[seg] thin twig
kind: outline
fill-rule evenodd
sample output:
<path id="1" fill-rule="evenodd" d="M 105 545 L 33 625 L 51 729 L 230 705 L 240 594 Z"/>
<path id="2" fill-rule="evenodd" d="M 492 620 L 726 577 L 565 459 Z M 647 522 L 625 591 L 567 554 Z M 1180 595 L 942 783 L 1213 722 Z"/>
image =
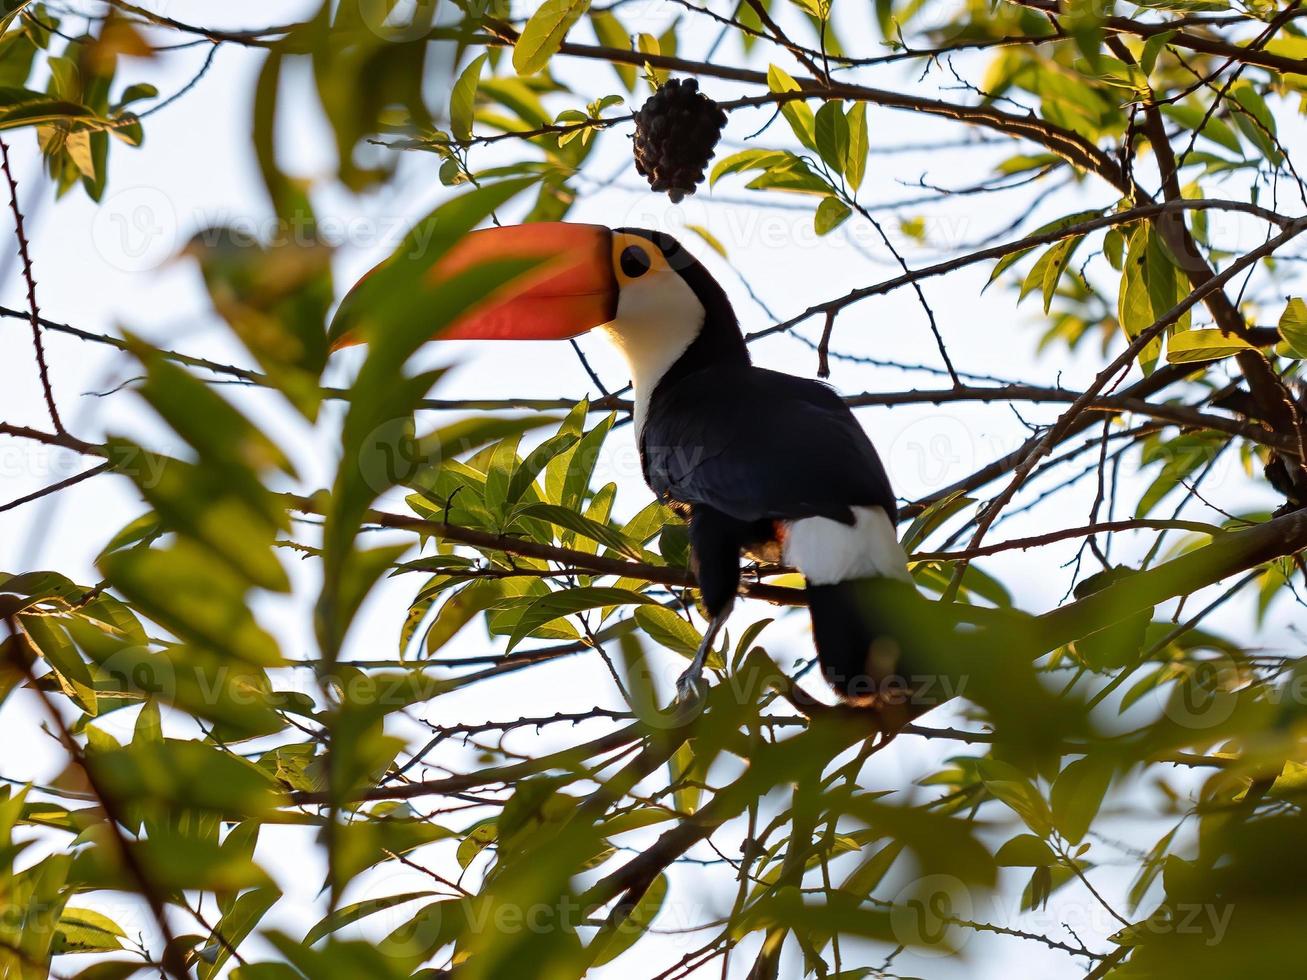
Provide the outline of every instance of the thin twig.
<path id="1" fill-rule="evenodd" d="M 41 327 L 41 320 L 36 293 L 36 284 L 18 196 L 18 188 L 12 172 L 8 144 L 0 137 L 0 160 L 9 187 L 11 212 L 14 216 L 19 255 L 27 288 L 30 321 L 40 381 L 49 415 L 57 433 L 65 434 L 66 430 L 60 417 L 50 380 Z"/>
<path id="2" fill-rule="evenodd" d="M 37 491 L 11 501 L 0 506 L 0 513 L 15 509 L 26 504 L 48 496 L 68 488 L 107 471 L 112 468 L 112 462 L 106 461 L 98 465 Z"/>

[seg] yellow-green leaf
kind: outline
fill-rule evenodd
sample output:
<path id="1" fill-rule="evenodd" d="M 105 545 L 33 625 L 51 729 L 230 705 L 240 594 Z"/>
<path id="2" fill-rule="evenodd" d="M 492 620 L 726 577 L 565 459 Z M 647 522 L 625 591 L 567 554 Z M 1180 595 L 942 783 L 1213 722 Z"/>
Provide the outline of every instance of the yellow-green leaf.
<path id="1" fill-rule="evenodd" d="M 848 135 L 848 142 L 844 168 L 845 177 L 851 189 L 856 192 L 864 179 L 869 148 L 866 114 L 866 103 L 856 102 L 850 106 L 846 116 Z"/>
<path id="2" fill-rule="evenodd" d="M 1293 297 L 1288 300 L 1286 307 L 1279 320 L 1278 329 L 1292 356 L 1307 359 L 1307 303 L 1300 297 Z"/>
<path id="3" fill-rule="evenodd" d="M 781 104 L 781 111 L 789 123 L 795 135 L 806 148 L 816 151 L 815 130 L 815 116 L 810 107 L 802 99 L 791 99 Z M 782 69 L 775 65 L 770 65 L 767 73 L 769 90 L 778 94 L 801 91 L 801 85 Z"/>
<path id="4" fill-rule="evenodd" d="M 1243 351 L 1252 349 L 1252 345 L 1240 338 L 1217 329 L 1197 329 L 1174 333 L 1167 342 L 1166 360 L 1170 363 L 1188 363 L 1215 360 L 1235 355 Z"/>
<path id="5" fill-rule="evenodd" d="M 486 52 L 471 61 L 461 74 L 451 93 L 450 102 L 450 127 L 453 134 L 458 140 L 467 140 L 471 138 L 476 96 L 483 67 L 489 56 Z"/>
<path id="6" fill-rule="evenodd" d="M 559 50 L 568 31 L 589 8 L 589 0 L 547 0 L 532 15 L 524 27 L 514 47 L 513 64 L 516 71 L 523 76 L 533 74 L 544 68 L 551 56 Z"/>
<path id="7" fill-rule="evenodd" d="M 835 229 L 849 217 L 851 210 L 847 204 L 834 197 L 826 197 L 819 203 L 814 218 L 814 227 L 818 235 L 826 235 Z"/>

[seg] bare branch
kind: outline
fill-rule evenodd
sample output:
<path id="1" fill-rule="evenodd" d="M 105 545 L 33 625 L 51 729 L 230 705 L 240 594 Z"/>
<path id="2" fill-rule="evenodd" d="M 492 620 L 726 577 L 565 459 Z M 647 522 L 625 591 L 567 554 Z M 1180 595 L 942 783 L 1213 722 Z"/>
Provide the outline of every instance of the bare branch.
<path id="1" fill-rule="evenodd" d="M 48 412 L 57 433 L 64 434 L 66 430 L 60 417 L 50 380 L 41 328 L 41 320 L 36 293 L 36 287 L 27 239 L 24 228 L 24 219 L 20 209 L 17 185 L 12 172 L 8 144 L 0 138 L 0 160 L 10 193 L 10 207 L 14 218 L 19 255 L 26 284 L 29 307 L 29 317 L 39 376 Z"/>

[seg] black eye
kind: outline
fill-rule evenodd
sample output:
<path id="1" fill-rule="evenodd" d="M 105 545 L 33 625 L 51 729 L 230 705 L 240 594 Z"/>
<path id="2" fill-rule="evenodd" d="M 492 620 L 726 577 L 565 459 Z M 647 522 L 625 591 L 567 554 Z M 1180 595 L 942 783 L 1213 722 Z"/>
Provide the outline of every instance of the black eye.
<path id="1" fill-rule="evenodd" d="M 651 261 L 648 254 L 643 248 L 636 246 L 629 246 L 622 251 L 619 260 L 620 268 L 627 277 L 633 279 L 638 278 L 651 268 Z"/>

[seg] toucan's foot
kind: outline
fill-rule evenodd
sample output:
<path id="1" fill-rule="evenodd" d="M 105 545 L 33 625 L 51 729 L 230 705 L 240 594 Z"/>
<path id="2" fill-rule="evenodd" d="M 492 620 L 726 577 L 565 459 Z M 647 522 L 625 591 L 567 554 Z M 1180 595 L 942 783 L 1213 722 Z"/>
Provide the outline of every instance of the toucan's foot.
<path id="1" fill-rule="evenodd" d="M 703 675 L 713 641 L 725 622 L 730 610 L 729 606 L 713 617 L 688 667 L 678 678 L 676 683 L 677 693 L 675 704 L 679 706 L 700 705 L 707 695 L 709 686 Z"/>
<path id="2" fill-rule="evenodd" d="M 677 695 L 676 704 L 688 705 L 697 704 L 707 696 L 709 686 L 702 673 L 702 669 L 692 666 L 679 676 L 676 682 Z"/>

